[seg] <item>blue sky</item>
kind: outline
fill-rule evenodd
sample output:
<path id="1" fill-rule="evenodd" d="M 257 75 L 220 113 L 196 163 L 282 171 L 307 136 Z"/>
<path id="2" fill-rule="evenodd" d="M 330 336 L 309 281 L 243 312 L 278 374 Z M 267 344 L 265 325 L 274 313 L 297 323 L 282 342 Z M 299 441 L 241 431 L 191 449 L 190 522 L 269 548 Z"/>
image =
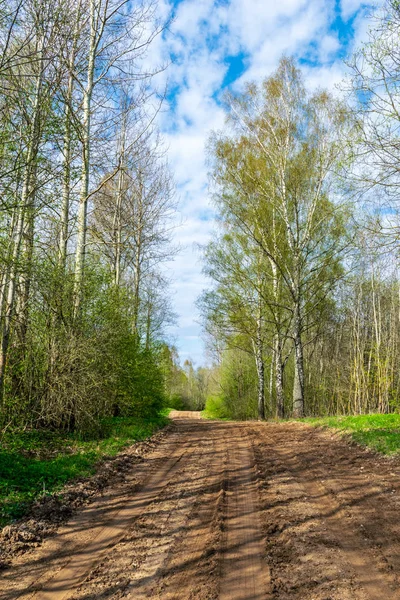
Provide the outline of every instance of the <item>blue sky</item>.
<path id="1" fill-rule="evenodd" d="M 182 361 L 190 356 L 198 367 L 207 361 L 195 301 L 208 282 L 202 273 L 201 256 L 197 246 L 206 244 L 215 230 L 212 207 L 209 201 L 205 147 L 211 131 L 224 128 L 224 115 L 220 102 L 221 94 L 226 87 L 239 90 L 245 81 L 263 79 L 275 69 L 282 54 L 295 56 L 304 73 L 309 88 L 323 87 L 333 90 L 345 75 L 344 59 L 366 38 L 368 29 L 368 16 L 374 4 L 357 0 L 218 0 L 160 0 L 160 16 L 174 15 L 174 20 L 168 33 L 156 41 L 151 53 L 151 62 L 171 61 L 170 67 L 159 76 L 159 84 L 169 86 L 168 100 L 160 117 L 159 124 L 167 145 L 170 165 L 174 174 L 180 205 L 178 220 L 183 223 L 176 231 L 176 240 L 182 245 L 182 251 L 172 264 L 166 266 L 167 273 L 172 279 L 172 298 L 174 307 L 179 316 L 177 326 L 170 329 Z"/>

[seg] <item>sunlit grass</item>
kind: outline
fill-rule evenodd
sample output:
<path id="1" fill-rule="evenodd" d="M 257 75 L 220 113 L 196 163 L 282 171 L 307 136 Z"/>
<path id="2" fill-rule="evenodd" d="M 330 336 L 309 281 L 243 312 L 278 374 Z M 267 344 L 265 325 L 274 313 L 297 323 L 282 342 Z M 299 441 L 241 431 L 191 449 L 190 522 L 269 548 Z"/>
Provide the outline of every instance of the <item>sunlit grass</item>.
<path id="1" fill-rule="evenodd" d="M 377 451 L 388 455 L 392 455 L 400 452 L 400 414 L 372 414 L 368 415 L 346 416 L 316 418 L 309 418 L 302 420 L 316 426 L 330 427 L 340 430 L 341 432 L 350 434 L 353 440 L 360 444 L 371 448 Z"/>

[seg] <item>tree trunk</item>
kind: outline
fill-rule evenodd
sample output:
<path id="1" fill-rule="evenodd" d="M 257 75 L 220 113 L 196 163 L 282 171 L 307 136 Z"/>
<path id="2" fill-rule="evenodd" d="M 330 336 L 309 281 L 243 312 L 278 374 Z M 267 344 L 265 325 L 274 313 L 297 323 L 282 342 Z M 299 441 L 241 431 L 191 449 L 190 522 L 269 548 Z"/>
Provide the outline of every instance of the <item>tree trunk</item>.
<path id="1" fill-rule="evenodd" d="M 115 251 L 114 258 L 114 281 L 116 286 L 119 286 L 121 281 L 121 270 L 122 248 L 122 225 L 121 214 L 123 202 L 124 184 L 124 176 L 125 172 L 124 167 L 125 159 L 126 125 L 126 114 L 124 114 L 121 132 L 119 158 L 120 168 L 118 176 L 118 184 L 113 226 L 114 230 Z"/>
<path id="2" fill-rule="evenodd" d="M 302 330 L 301 324 L 300 303 L 298 298 L 295 305 L 294 326 L 295 361 L 295 368 L 293 390 L 293 414 L 295 418 L 302 418 L 304 415 L 304 369 L 303 346 L 301 334 Z"/>
<path id="3" fill-rule="evenodd" d="M 2 402 L 4 391 L 4 382 L 12 322 L 15 311 L 16 289 L 18 279 L 22 245 L 24 232 L 26 212 L 28 208 L 32 191 L 32 179 L 34 174 L 39 144 L 39 133 L 40 105 L 43 77 L 42 48 L 40 51 L 40 70 L 36 82 L 31 121 L 31 129 L 28 143 L 25 170 L 23 178 L 22 191 L 20 205 L 17 211 L 16 223 L 11 260 L 9 276 L 8 288 L 4 295 L 6 296 L 4 313 L 2 316 L 2 325 L 0 349 L 0 403 Z"/>
<path id="4" fill-rule="evenodd" d="M 67 253 L 67 248 L 69 233 L 70 190 L 71 182 L 71 161 L 72 133 L 72 125 L 71 121 L 72 115 L 72 106 L 74 87 L 74 71 L 79 33 L 81 10 L 81 2 L 80 0 L 77 7 L 75 27 L 72 46 L 68 62 L 68 82 L 65 103 L 65 127 L 63 147 L 64 160 L 63 161 L 63 185 L 60 234 L 59 241 L 59 263 L 61 274 L 60 281 L 63 285 L 63 276 L 65 272 Z"/>
<path id="5" fill-rule="evenodd" d="M 22 253 L 24 263 L 24 267 L 20 275 L 19 288 L 20 289 L 17 313 L 18 313 L 17 324 L 17 329 L 19 340 L 25 355 L 26 341 L 29 323 L 29 302 L 32 278 L 33 264 L 34 240 L 35 223 L 34 220 L 34 192 L 30 196 L 29 205 L 26 213 L 26 224 L 24 234 L 24 249 Z"/>
<path id="6" fill-rule="evenodd" d="M 256 351 L 256 362 L 258 378 L 258 420 L 265 420 L 265 372 L 263 356 L 262 329 L 261 302 L 260 302 L 258 319 L 257 320 Z"/>
<path id="7" fill-rule="evenodd" d="M 257 358 L 258 385 L 258 420 L 265 420 L 265 414 L 264 391 L 264 384 L 265 386 L 264 378 L 265 380 L 264 371 L 264 361 L 258 357 Z"/>
<path id="8" fill-rule="evenodd" d="M 74 297 L 74 319 L 78 317 L 81 306 L 84 276 L 84 269 L 86 250 L 88 200 L 89 190 L 90 148 L 91 118 L 91 103 L 93 91 L 96 44 L 96 27 L 95 0 L 90 0 L 90 40 L 88 60 L 87 83 L 83 100 L 83 112 L 84 114 L 83 123 L 82 162 L 81 181 L 81 186 L 78 215 L 78 229 L 75 266 Z"/>
<path id="9" fill-rule="evenodd" d="M 275 337 L 275 379 L 276 401 L 276 416 L 281 419 L 285 418 L 284 417 L 284 404 L 283 381 L 283 375 L 282 352 L 282 344 L 278 334 Z"/>
<path id="10" fill-rule="evenodd" d="M 72 101 L 73 81 L 73 76 L 70 70 L 65 113 L 64 155 L 63 180 L 62 206 L 61 213 L 61 224 L 59 242 L 59 254 L 60 282 L 63 282 L 63 276 L 65 272 L 67 253 L 69 226 L 70 194 L 71 164 L 71 126 L 70 105 Z"/>
<path id="11" fill-rule="evenodd" d="M 135 334 L 139 337 L 139 321 L 140 299 L 142 279 L 142 256 L 143 250 L 142 246 L 143 240 L 143 229 L 144 225 L 143 220 L 143 194 L 144 192 L 141 172 L 139 171 L 138 175 L 139 183 L 139 187 L 136 210 L 136 221 L 135 250 L 135 260 L 134 258 L 135 265 L 134 269 L 135 273 L 134 278 L 134 295 L 133 318 L 133 329 Z"/>
<path id="12" fill-rule="evenodd" d="M 119 175 L 117 198 L 116 206 L 115 219 L 115 252 L 114 275 L 114 282 L 117 287 L 120 285 L 121 279 L 121 259 L 122 247 L 121 249 L 122 241 L 121 212 L 122 202 L 122 184 L 123 172 L 121 171 Z"/>
<path id="13" fill-rule="evenodd" d="M 135 266 L 134 287 L 133 312 L 133 330 L 136 336 L 139 337 L 139 320 L 140 298 L 141 269 L 141 245 L 139 244 L 136 248 Z"/>
<path id="14" fill-rule="evenodd" d="M 148 300 L 147 310 L 146 331 L 146 350 L 150 350 L 151 334 L 151 302 L 152 301 Z"/>

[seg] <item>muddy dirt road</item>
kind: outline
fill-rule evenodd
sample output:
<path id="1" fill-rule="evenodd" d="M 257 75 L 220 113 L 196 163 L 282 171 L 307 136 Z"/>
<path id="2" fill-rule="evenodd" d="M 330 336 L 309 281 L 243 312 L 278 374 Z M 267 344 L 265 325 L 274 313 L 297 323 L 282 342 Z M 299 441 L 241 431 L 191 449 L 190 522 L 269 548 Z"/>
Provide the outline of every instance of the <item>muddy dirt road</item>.
<path id="1" fill-rule="evenodd" d="M 0 572 L 0 598 L 6 600 L 22 599 L 50 600 L 141 599 L 194 600 L 400 600 L 400 462 L 381 458 L 346 443 L 334 435 L 297 424 L 224 423 L 201 420 L 198 413 L 174 413 L 174 427 L 127 477 L 88 506 L 81 508 L 71 520 L 33 552 L 17 557 L 10 568 Z"/>

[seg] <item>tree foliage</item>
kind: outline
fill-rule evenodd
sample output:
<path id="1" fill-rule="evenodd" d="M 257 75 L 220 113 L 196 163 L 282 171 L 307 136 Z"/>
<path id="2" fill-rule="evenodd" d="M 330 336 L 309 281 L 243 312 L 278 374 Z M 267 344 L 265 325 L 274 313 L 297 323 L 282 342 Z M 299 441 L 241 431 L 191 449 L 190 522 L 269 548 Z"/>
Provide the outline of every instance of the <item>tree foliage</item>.
<path id="1" fill-rule="evenodd" d="M 283 369 L 290 353 L 294 361 L 293 392 L 293 413 L 298 416 L 303 416 L 305 391 L 304 348 L 313 338 L 328 306 L 335 284 L 342 275 L 341 259 L 348 243 L 346 228 L 349 212 L 346 204 L 335 192 L 335 170 L 342 157 L 341 135 L 348 129 L 348 120 L 343 106 L 323 90 L 311 95 L 305 88 L 299 71 L 292 60 L 283 58 L 276 72 L 259 86 L 250 83 L 242 95 L 227 97 L 228 132 L 214 135 L 210 148 L 215 186 L 215 200 L 222 224 L 222 232 L 218 241 L 211 243 L 206 252 L 206 271 L 216 283 L 214 289 L 203 297 L 205 318 L 223 330 L 228 345 L 244 338 L 247 348 L 253 348 L 259 379 L 259 406 L 263 404 L 264 375 L 267 350 L 274 356 L 271 362 L 276 373 L 275 384 L 279 417 L 284 413 L 282 387 Z M 259 417 L 263 419 L 263 411 L 259 409 Z"/>
<path id="2" fill-rule="evenodd" d="M 164 405 L 166 389 L 161 352 L 165 327 L 174 317 L 168 298 L 168 282 L 160 271 L 161 263 L 176 252 L 170 244 L 171 218 L 175 210 L 172 181 L 159 137 L 153 122 L 162 97 L 153 86 L 152 77 L 163 65 L 150 70 L 143 64 L 153 42 L 166 25 L 158 20 L 156 2 L 129 3 L 119 0 L 20 0 L 0 5 L 0 85 L 1 160 L 0 267 L 0 399 L 2 424 L 94 432 L 98 432 L 107 416 L 153 415 Z"/>

